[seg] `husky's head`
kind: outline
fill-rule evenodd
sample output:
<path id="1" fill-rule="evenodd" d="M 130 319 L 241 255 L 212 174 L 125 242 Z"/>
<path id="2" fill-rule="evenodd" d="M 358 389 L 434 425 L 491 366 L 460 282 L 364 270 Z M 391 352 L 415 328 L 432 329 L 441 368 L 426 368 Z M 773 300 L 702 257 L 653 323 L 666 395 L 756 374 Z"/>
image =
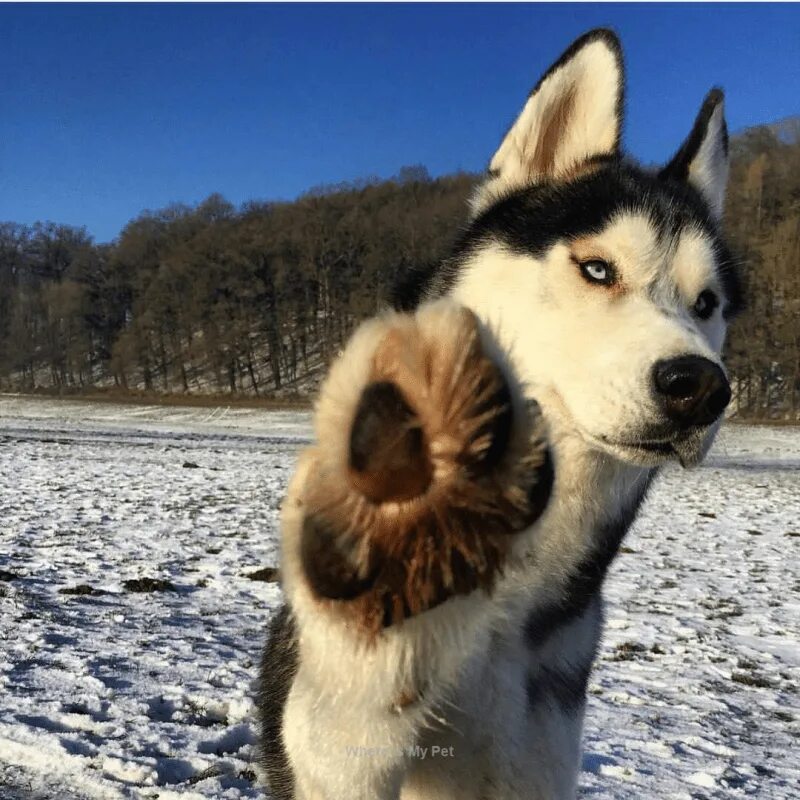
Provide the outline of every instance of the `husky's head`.
<path id="1" fill-rule="evenodd" d="M 628 463 L 651 466 L 676 457 L 684 464 L 697 463 L 707 451 L 732 393 L 720 357 L 729 318 L 739 309 L 741 294 L 736 271 L 719 232 L 728 170 L 728 146 L 722 93 L 715 89 L 708 94 L 689 136 L 666 167 L 657 172 L 645 170 L 622 158 L 620 150 L 623 70 L 618 39 L 608 31 L 598 29 L 577 40 L 539 82 L 491 161 L 489 174 L 473 199 L 473 217 L 454 253 L 427 287 L 428 294 L 448 293 L 468 305 L 498 332 L 526 383 L 561 429 L 577 432 L 592 446 Z"/>

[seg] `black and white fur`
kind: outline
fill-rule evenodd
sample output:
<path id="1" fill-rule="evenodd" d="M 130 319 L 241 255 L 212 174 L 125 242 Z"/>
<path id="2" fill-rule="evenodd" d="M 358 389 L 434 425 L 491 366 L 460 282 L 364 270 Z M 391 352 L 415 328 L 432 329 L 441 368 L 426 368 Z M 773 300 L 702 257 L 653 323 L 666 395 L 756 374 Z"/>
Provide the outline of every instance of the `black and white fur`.
<path id="1" fill-rule="evenodd" d="M 688 466 L 701 460 L 714 438 L 726 397 L 702 417 L 677 419 L 653 386 L 655 368 L 683 357 L 700 358 L 719 369 L 727 322 L 739 309 L 742 297 L 736 270 L 719 232 L 729 160 L 721 91 L 710 92 L 686 141 L 662 172 L 647 172 L 620 154 L 624 80 L 620 46 L 613 32 L 596 29 L 576 41 L 542 78 L 491 160 L 489 173 L 472 200 L 471 218 L 452 255 L 434 270 L 413 275 L 398 288 L 397 308 L 411 313 L 433 301 L 465 305 L 493 332 L 527 393 L 537 398 L 547 421 L 556 480 L 548 508 L 526 536 L 491 594 L 479 589 L 385 629 L 367 644 L 353 626 L 319 608 L 292 543 L 304 510 L 295 499 L 314 460 L 301 461 L 284 510 L 284 586 L 289 604 L 273 622 L 263 665 L 260 701 L 267 769 L 273 796 L 282 800 L 515 800 L 552 800 L 575 797 L 586 686 L 602 630 L 602 579 L 661 464 L 673 458 Z M 368 360 L 368 332 L 353 346 L 350 367 L 339 366 L 343 382 L 359 386 L 359 360 Z M 593 283 L 584 273 L 599 260 L 614 272 L 614 284 Z M 397 705 L 410 681 L 419 690 L 411 703 Z"/>

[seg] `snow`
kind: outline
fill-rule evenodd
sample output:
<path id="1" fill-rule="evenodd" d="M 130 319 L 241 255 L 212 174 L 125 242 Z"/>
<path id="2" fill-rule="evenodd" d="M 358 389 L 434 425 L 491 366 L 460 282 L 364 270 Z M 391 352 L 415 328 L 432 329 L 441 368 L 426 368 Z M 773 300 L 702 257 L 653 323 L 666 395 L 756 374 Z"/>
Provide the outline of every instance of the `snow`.
<path id="1" fill-rule="evenodd" d="M 280 602 L 278 584 L 248 579 L 249 573 L 277 563 L 277 511 L 299 447 L 311 436 L 308 412 L 92 404 L 0 396 L 0 798 L 7 800 L 110 798 L 261 798 L 257 775 L 253 689 L 267 618 Z M 800 644 L 800 428 L 728 426 L 704 466 L 690 473 L 671 467 L 661 476 L 613 568 L 607 586 L 607 627 L 600 659 L 591 679 L 580 797 L 598 799 L 770 797 L 779 800 L 800 797 Z"/>

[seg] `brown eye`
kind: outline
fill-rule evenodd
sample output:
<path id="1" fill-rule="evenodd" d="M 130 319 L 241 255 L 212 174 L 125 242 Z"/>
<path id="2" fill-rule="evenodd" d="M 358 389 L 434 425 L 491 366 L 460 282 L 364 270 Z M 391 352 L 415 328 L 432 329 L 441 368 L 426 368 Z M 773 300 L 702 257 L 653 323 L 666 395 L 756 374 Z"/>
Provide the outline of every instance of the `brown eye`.
<path id="1" fill-rule="evenodd" d="M 616 275 L 612 266 L 603 260 L 597 259 L 593 259 L 579 263 L 579 267 L 583 276 L 588 282 L 603 285 L 610 285 L 614 283 L 616 279 Z"/>
<path id="2" fill-rule="evenodd" d="M 697 317 L 703 320 L 708 320 L 719 304 L 719 300 L 714 292 L 710 290 L 704 290 L 698 296 L 693 307 L 693 311 Z"/>

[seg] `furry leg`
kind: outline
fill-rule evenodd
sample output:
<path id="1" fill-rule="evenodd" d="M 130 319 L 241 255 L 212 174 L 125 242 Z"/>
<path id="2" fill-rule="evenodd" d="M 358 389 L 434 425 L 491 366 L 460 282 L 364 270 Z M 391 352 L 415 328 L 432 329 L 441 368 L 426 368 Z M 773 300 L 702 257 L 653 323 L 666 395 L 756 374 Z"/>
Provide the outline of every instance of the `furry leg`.
<path id="1" fill-rule="evenodd" d="M 486 647 L 495 607 L 488 599 L 495 582 L 548 501 L 552 475 L 538 411 L 523 402 L 521 392 L 494 341 L 471 312 L 446 300 L 425 306 L 412 316 L 389 313 L 362 325 L 333 367 L 322 389 L 316 412 L 317 445 L 303 454 L 284 505 L 282 518 L 283 578 L 297 637 L 297 670 L 283 710 L 281 734 L 298 800 L 329 799 L 381 800 L 398 797 L 409 755 L 422 726 L 437 724 L 432 710 L 457 678 L 460 667 L 476 650 Z"/>

